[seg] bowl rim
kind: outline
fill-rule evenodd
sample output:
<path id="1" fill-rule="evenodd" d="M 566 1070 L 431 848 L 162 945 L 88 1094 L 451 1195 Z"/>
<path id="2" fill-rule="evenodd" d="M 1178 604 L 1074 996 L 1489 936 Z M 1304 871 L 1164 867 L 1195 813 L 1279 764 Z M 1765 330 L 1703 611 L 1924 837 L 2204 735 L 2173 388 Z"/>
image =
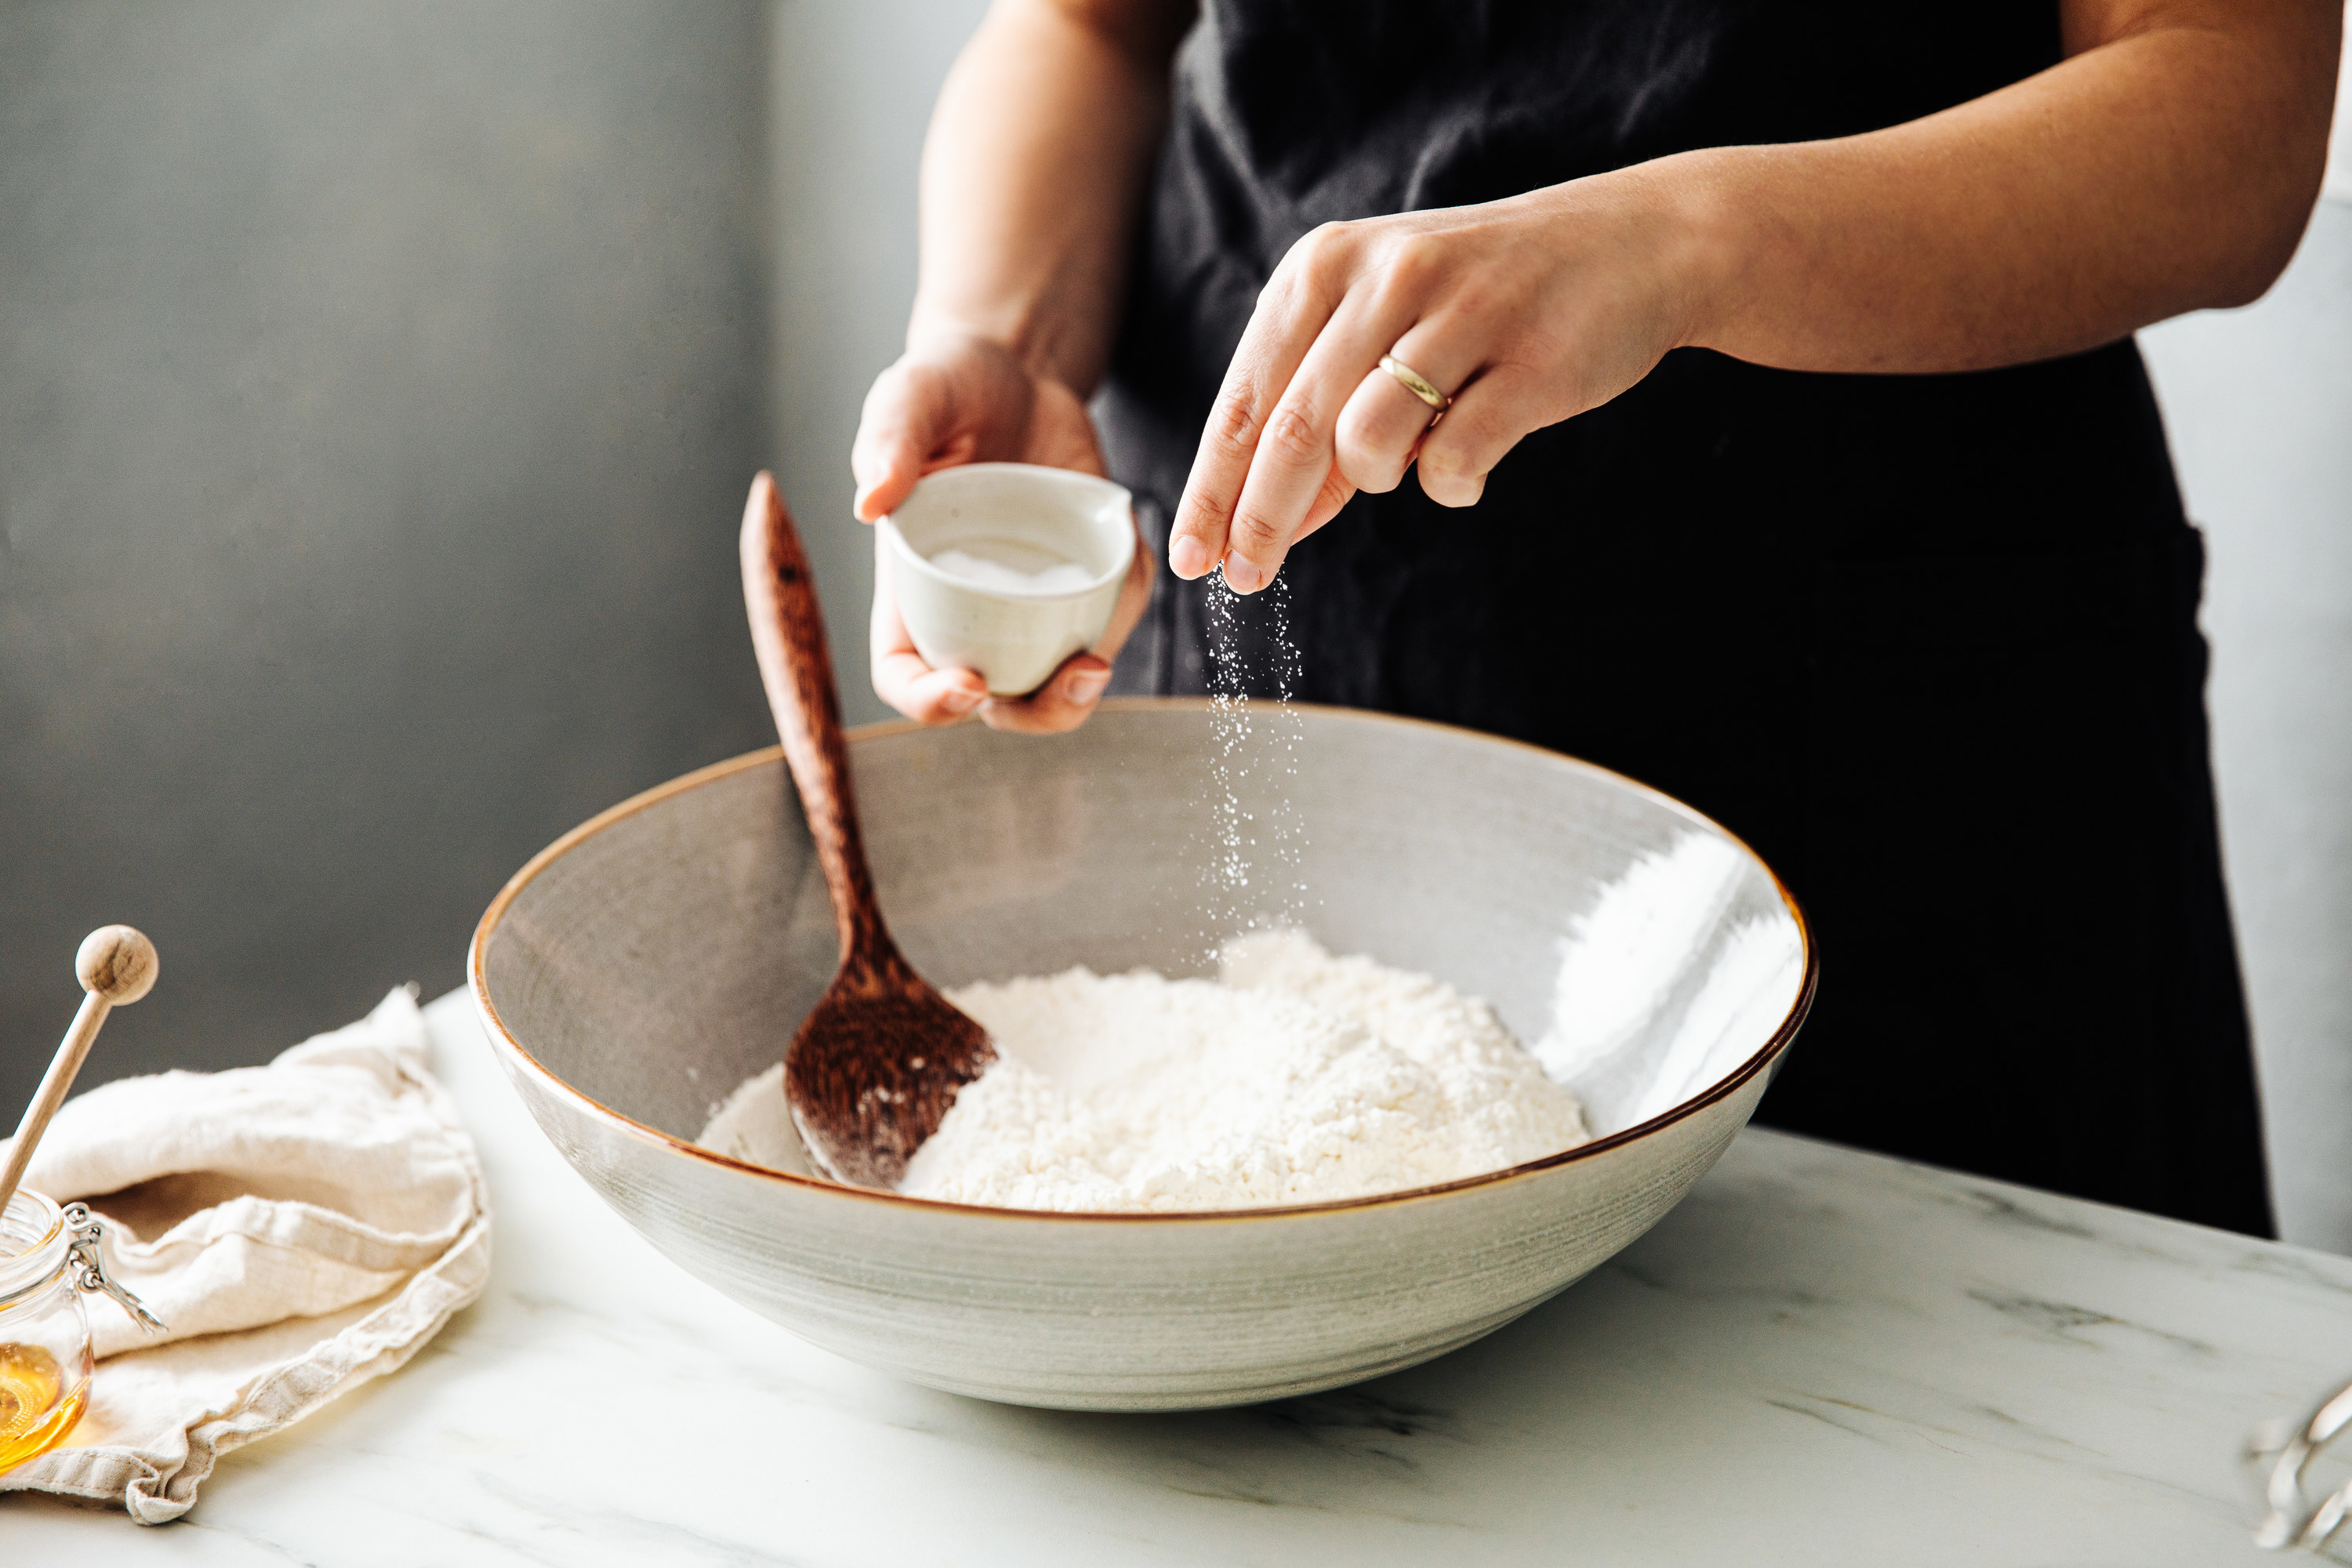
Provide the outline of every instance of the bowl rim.
<path id="1" fill-rule="evenodd" d="M 1047 593 L 1028 593 L 990 588 L 938 568 L 912 544 L 896 521 L 908 501 L 876 521 L 878 535 L 886 542 L 895 564 L 909 565 L 922 576 L 961 591 L 1012 605 L 1061 605 L 1098 594 L 1107 586 L 1123 580 L 1133 568 L 1137 544 L 1133 492 L 1112 479 L 1077 470 L 1020 462 L 994 461 L 960 464 L 930 472 L 918 480 L 917 488 L 938 479 L 955 483 L 951 476 L 1000 474 L 1011 470 L 1057 476 L 1052 482 L 1077 481 L 1113 493 L 1128 521 L 1117 563 L 1079 587 Z"/>
<path id="2" fill-rule="evenodd" d="M 541 872 L 583 841 L 677 795 L 782 759 L 782 745 L 767 747 L 693 770 L 620 802 L 573 827 L 532 857 L 498 892 L 477 926 L 467 949 L 467 988 L 491 1044 L 561 1095 L 624 1135 L 726 1168 L 820 1193 L 874 1203 L 978 1216 L 1092 1224 L 1234 1222 L 1293 1218 L 1423 1201 L 1471 1189 L 1525 1180 L 1639 1142 L 1727 1098 L 1772 1064 L 1793 1039 L 1814 1001 L 1819 977 L 1819 953 L 1801 906 L 1776 871 L 1743 839 L 1696 808 L 1614 770 L 1532 743 L 1431 721 L 1328 704 L 1295 702 L 1291 707 L 1353 721 L 1431 730 L 1535 753 L 1549 762 L 1603 776 L 1724 836 L 1765 872 L 1797 927 L 1804 960 L 1801 982 L 1787 1014 L 1758 1050 L 1705 1091 L 1627 1129 L 1532 1161 L 1447 1183 L 1310 1204 L 1233 1209 L 1163 1211 L 1071 1211 L 998 1207 L 919 1197 L 773 1169 L 718 1152 L 634 1119 L 583 1093 L 538 1060 L 504 1022 L 490 996 L 486 972 L 487 948 L 509 906 Z M 1207 710 L 1213 698 L 1124 697 L 1103 700 L 1098 711 Z M 846 733 L 852 745 L 929 729 L 913 721 L 898 720 L 856 727 Z"/>

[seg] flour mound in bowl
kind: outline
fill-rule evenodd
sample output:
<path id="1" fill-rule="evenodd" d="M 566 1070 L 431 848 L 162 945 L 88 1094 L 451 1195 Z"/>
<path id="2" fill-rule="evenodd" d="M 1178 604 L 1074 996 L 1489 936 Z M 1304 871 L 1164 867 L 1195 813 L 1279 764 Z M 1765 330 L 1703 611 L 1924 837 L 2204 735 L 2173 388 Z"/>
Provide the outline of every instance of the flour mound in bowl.
<path id="1" fill-rule="evenodd" d="M 1148 970 L 1103 977 L 1080 967 L 1055 976 L 961 987 L 950 998 L 991 1032 L 1001 1059 L 961 1094 L 936 1134 L 917 1153 L 899 1189 L 908 1194 L 1000 1207 L 1097 1212 L 1209 1210 L 1322 1202 L 1413 1188 L 1488 1173 L 1568 1149 L 1590 1137 L 1575 1099 L 1549 1079 L 1486 1005 L 1432 978 L 1328 952 L 1303 932 L 1284 930 L 1237 939 L 1223 953 L 1220 981 L 1166 979 Z"/>
<path id="2" fill-rule="evenodd" d="M 1202 1211 L 1325 1202 L 1416 1188 L 1489 1173 L 1571 1148 L 1591 1137 L 1575 1097 L 1550 1080 L 1484 1002 L 1424 975 L 1328 952 L 1302 931 L 1282 930 L 1237 938 L 1223 952 L 1220 980 L 1169 980 L 1150 970 L 1100 976 L 1080 966 L 1055 975 L 966 985 L 946 994 L 991 1032 L 1000 1060 L 960 1095 L 937 1133 L 918 1152 L 898 1190 L 907 1194 L 995 1207 L 1085 1212 Z M 698 1142 L 730 1156 L 788 1169 L 803 1169 L 783 1105 L 780 1065 L 742 1084 L 712 1118 Z"/>
<path id="3" fill-rule="evenodd" d="M 1222 954 L 1220 980 L 1170 980 L 1148 970 L 1102 976 L 1085 970 L 952 989 L 949 997 L 991 1032 L 1000 1060 L 961 1092 L 937 1133 L 918 1151 L 898 1190 L 911 1195 L 997 1207 L 1084 1212 L 1216 1210 L 1322 1202 L 1405 1190 L 1489 1173 L 1565 1150 L 1590 1138 L 1578 1104 L 1508 1033 L 1487 1005 L 1426 976 L 1327 952 L 1304 932 L 1284 930 L 1236 939 Z M 704 1132 L 702 1144 L 739 1157 L 782 1164 L 764 1145 L 789 1135 L 777 1068 L 739 1089 Z"/>

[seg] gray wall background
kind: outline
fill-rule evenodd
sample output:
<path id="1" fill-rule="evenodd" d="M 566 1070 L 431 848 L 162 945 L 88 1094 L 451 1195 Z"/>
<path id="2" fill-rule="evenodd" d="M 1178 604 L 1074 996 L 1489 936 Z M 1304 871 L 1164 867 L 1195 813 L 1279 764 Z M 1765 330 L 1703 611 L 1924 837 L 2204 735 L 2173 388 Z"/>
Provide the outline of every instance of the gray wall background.
<path id="1" fill-rule="evenodd" d="M 2188 506 L 2207 534 L 2210 552 L 2204 621 L 2214 651 L 2209 691 L 2224 847 L 2254 1026 L 2282 1230 L 2291 1239 L 2352 1253 L 2352 199 L 2351 190 L 2322 201 L 2294 262 L 2268 297 L 2242 311 L 2197 313 L 2143 332 L 2142 346 L 2158 384 Z"/>
<path id="2" fill-rule="evenodd" d="M 773 462 L 810 540 L 853 717 L 878 717 L 863 654 L 869 541 L 850 521 L 846 450 L 865 386 L 898 350 L 914 277 L 913 175 L 929 98 L 985 0 L 710 0 L 693 5 L 510 0 L 478 6 L 65 0 L 0 9 L 0 1108 L 20 1103 L 76 1001 L 68 955 L 84 930 L 115 918 L 144 924 L 165 952 L 165 984 L 109 1026 L 95 1074 L 253 1060 L 358 1013 L 397 980 L 454 985 L 470 925 L 503 878 L 560 831 L 632 791 L 768 738 L 736 597 L 731 538 L 749 472 Z M 2352 1252 L 2352 213 L 2338 195 L 2273 295 L 2246 310 L 2193 316 L 2145 333 L 2193 511 L 2209 531 L 2216 761 L 2284 1223 L 2290 1238 Z"/>
<path id="3" fill-rule="evenodd" d="M 987 8 L 987 0 L 786 0 L 777 5 L 771 66 L 770 135 L 778 228 L 772 295 L 776 325 L 774 375 L 777 477 L 803 531 L 824 596 L 846 716 L 855 723 L 895 716 L 872 693 L 865 631 L 873 578 L 870 532 L 855 521 L 848 455 L 866 389 L 900 351 L 916 280 L 916 174 L 930 105 L 951 61 Z"/>
<path id="4" fill-rule="evenodd" d="M 109 1025 L 92 1074 L 251 1061 L 363 1011 L 395 982 L 456 984 L 472 923 L 504 879 L 562 829 L 630 793 L 768 737 L 735 585 L 733 534 L 749 474 L 769 453 L 768 8 L 759 4 L 332 4 L 282 0 L 71 1 L 0 10 L 0 1103 L 10 1124 L 78 999 L 70 955 L 85 930 L 118 919 L 147 929 L 164 956 L 157 991 Z"/>

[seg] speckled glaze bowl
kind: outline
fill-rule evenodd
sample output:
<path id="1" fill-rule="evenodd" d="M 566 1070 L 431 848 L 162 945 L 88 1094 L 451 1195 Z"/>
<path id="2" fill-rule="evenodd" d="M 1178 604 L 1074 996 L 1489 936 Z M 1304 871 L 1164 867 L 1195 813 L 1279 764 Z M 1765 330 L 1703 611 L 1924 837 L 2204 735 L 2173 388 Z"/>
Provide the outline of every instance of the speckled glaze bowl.
<path id="1" fill-rule="evenodd" d="M 1215 1406 L 1296 1394 L 1398 1370 L 1474 1341 L 1565 1288 L 1650 1227 L 1706 1172 L 1748 1119 L 1811 1000 L 1817 963 L 1796 906 L 1756 856 L 1697 813 L 1615 774 L 1559 755 L 1460 730 L 1339 710 L 1258 710 L 1244 725 L 1190 701 L 1111 701 L 1077 734 L 1047 740 L 894 725 L 857 732 L 850 749 L 879 891 L 908 958 L 941 986 L 1070 967 L 1206 973 L 1210 939 L 1282 909 L 1242 909 L 1211 873 L 1227 779 L 1280 780 L 1297 868 L 1255 885 L 1304 884 L 1303 923 L 1331 950 L 1433 973 L 1484 997 L 1584 1100 L 1596 1141 L 1538 1162 L 1438 1188 L 1295 1208 L 1202 1215 L 1059 1215 L 917 1201 L 727 1159 L 694 1144 L 719 1100 L 773 1062 L 833 972 L 836 952 L 826 894 L 780 755 L 762 752 L 694 773 L 605 812 L 533 858 L 489 907 L 470 949 L 471 988 L 495 1051 L 541 1128 L 599 1193 L 660 1249 L 714 1287 L 837 1353 L 942 1389 L 1018 1404 L 1112 1411 Z"/>

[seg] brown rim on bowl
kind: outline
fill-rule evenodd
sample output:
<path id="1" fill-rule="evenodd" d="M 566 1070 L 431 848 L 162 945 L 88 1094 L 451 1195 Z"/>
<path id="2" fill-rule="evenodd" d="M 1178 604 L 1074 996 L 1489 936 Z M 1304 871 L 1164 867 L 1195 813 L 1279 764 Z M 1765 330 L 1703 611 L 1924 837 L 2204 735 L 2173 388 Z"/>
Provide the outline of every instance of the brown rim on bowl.
<path id="1" fill-rule="evenodd" d="M 1726 837 L 1763 870 L 1796 924 L 1805 960 L 1799 993 L 1786 1016 L 1759 1051 L 1706 1091 L 1628 1129 L 1534 1161 L 1447 1183 L 1316 1204 L 1223 1210 L 1108 1212 L 1013 1209 L 929 1199 L 779 1171 L 721 1154 L 636 1121 L 583 1094 L 540 1063 L 500 1018 L 488 991 L 485 960 L 489 939 L 510 904 L 541 872 L 580 842 L 668 798 L 740 772 L 781 762 L 782 746 L 765 748 L 690 772 L 625 800 L 576 826 L 533 857 L 502 888 L 485 912 L 468 947 L 467 977 L 478 1015 L 491 1031 L 491 1042 L 565 1096 L 629 1136 L 760 1177 L 861 1200 L 985 1216 L 1096 1223 L 1162 1223 L 1275 1219 L 1424 1200 L 1472 1187 L 1525 1178 L 1628 1144 L 1721 1100 L 1764 1069 L 1792 1040 L 1814 999 L 1819 975 L 1818 953 L 1801 907 L 1778 875 L 1745 841 L 1694 807 L 1615 771 L 1526 742 L 1429 721 L 1323 704 L 1296 703 L 1297 708 L 1360 721 L 1430 729 L 1536 753 L 1552 763 L 1609 777 Z M 1208 708 L 1208 698 L 1108 698 L 1098 707 L 1107 712 Z M 860 726 L 848 733 L 852 744 L 924 729 L 909 720 Z"/>

